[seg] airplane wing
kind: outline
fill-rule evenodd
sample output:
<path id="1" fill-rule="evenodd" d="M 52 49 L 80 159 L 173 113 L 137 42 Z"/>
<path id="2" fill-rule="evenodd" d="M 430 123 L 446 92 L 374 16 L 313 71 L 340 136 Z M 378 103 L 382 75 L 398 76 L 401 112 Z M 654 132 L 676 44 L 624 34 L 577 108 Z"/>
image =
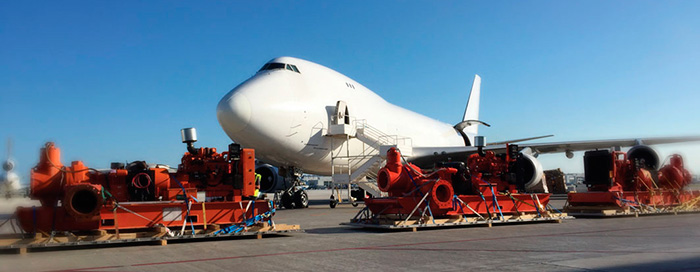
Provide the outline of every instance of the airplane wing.
<path id="1" fill-rule="evenodd" d="M 539 154 L 564 152 L 571 151 L 579 151 L 617 147 L 629 147 L 639 145 L 652 145 L 691 142 L 700 141 L 700 136 L 690 136 L 688 137 L 672 137 L 650 138 L 619 139 L 611 140 L 574 141 L 562 142 L 519 144 L 521 150 L 529 148 L 531 152 Z M 478 148 L 471 146 L 466 146 L 462 147 L 413 147 L 413 155 L 406 160 L 422 167 L 431 167 L 436 162 L 452 160 L 457 161 L 464 161 L 470 155 L 477 152 Z M 506 144 L 498 144 L 496 145 L 488 145 L 483 148 L 484 151 L 505 152 L 506 148 Z"/>
<path id="2" fill-rule="evenodd" d="M 492 143 L 487 143 L 487 145 L 498 145 L 512 143 L 510 144 L 519 142 L 528 141 L 545 138 L 552 137 L 555 135 L 545 135 L 543 136 L 531 137 L 527 138 L 515 139 L 504 141 Z"/>

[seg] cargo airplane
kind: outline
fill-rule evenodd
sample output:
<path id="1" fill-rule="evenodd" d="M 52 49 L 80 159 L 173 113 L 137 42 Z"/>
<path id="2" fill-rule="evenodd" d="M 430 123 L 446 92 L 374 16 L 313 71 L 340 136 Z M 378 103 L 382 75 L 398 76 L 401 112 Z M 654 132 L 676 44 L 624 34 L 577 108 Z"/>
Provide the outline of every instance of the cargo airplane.
<path id="1" fill-rule="evenodd" d="M 462 121 L 454 126 L 392 104 L 353 79 L 331 69 L 309 61 L 290 57 L 279 57 L 269 61 L 253 76 L 234 88 L 221 99 L 217 107 L 217 118 L 225 133 L 235 142 L 256 150 L 256 156 L 262 161 L 279 167 L 281 173 L 293 174 L 301 172 L 322 175 L 331 175 L 331 154 L 343 153 L 354 157 L 365 152 L 361 137 L 350 137 L 347 145 L 338 144 L 338 138 L 331 135 L 331 125 L 357 126 L 360 121 L 362 126 L 369 125 L 385 135 L 396 135 L 410 140 L 411 154 L 405 159 L 420 166 L 431 167 L 436 162 L 451 160 L 464 160 L 479 149 L 474 145 L 479 125 L 488 125 L 479 119 L 480 76 L 475 76 Z M 633 147 L 629 152 L 643 157 L 647 163 L 658 166 L 659 160 L 655 152 L 645 145 L 698 141 L 700 137 L 668 137 L 662 138 L 602 140 L 520 144 L 520 148 L 531 175 L 528 186 L 542 179 L 542 167 L 536 158 L 538 154 L 564 152 L 570 159 L 575 151 L 617 147 Z M 543 137 L 534 137 L 486 145 L 483 149 L 504 152 L 507 143 L 520 142 Z M 263 180 L 262 189 L 275 187 L 270 171 L 259 171 L 267 174 L 267 181 Z"/>

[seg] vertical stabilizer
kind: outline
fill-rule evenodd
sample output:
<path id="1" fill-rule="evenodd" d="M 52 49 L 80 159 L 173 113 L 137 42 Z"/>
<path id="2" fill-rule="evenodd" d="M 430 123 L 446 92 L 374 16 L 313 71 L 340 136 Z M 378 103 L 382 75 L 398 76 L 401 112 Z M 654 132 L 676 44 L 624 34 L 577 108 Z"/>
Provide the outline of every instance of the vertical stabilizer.
<path id="1" fill-rule="evenodd" d="M 477 75 L 475 75 L 473 83 L 467 104 L 462 121 L 466 122 L 467 126 L 462 130 L 468 137 L 471 143 L 473 143 L 473 137 L 478 134 L 478 126 L 479 114 L 480 92 L 481 78 Z"/>

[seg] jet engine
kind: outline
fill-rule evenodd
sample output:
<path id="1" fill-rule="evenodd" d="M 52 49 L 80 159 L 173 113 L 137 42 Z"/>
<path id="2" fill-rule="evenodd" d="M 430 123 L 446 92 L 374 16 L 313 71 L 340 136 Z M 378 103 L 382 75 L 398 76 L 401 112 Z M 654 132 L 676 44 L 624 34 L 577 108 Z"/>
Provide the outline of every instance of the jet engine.
<path id="1" fill-rule="evenodd" d="M 280 174 L 280 170 L 284 171 L 284 168 L 280 169 L 268 164 L 258 165 L 255 171 L 257 175 L 261 175 L 260 188 L 261 193 L 274 193 L 274 202 L 288 209 L 297 208 L 304 208 L 308 207 L 308 195 L 304 189 L 299 184 L 298 180 L 295 179 L 289 182 Z"/>
<path id="2" fill-rule="evenodd" d="M 657 152 L 648 146 L 642 145 L 636 145 L 627 152 L 627 156 L 629 160 L 633 162 L 637 160 L 641 163 L 644 168 L 653 170 L 657 170 L 660 165 L 660 161 Z"/>
<path id="3" fill-rule="evenodd" d="M 278 170 L 273 166 L 269 164 L 262 164 L 257 167 L 255 171 L 257 174 L 261 175 L 260 188 L 261 193 L 271 193 L 287 189 L 285 182 L 283 177 L 278 174 Z"/>
<path id="4" fill-rule="evenodd" d="M 539 183 L 543 182 L 544 178 L 544 171 L 542 166 L 538 159 L 533 156 L 525 153 L 521 153 L 516 165 L 517 170 L 518 183 L 524 184 L 526 191 L 530 191 L 536 187 Z"/>

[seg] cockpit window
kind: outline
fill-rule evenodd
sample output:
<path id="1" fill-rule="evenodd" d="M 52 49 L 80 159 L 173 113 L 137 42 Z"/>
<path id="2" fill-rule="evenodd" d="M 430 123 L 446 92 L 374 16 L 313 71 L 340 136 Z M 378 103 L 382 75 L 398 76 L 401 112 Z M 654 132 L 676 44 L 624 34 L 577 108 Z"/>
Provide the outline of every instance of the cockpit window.
<path id="1" fill-rule="evenodd" d="M 260 71 L 265 70 L 284 69 L 285 68 L 285 64 L 281 63 L 266 63 L 260 70 Z"/>
<path id="2" fill-rule="evenodd" d="M 295 72 L 300 73 L 296 66 L 295 65 L 280 63 L 268 63 L 264 65 L 259 71 L 268 70 L 280 69 L 284 69 Z"/>

